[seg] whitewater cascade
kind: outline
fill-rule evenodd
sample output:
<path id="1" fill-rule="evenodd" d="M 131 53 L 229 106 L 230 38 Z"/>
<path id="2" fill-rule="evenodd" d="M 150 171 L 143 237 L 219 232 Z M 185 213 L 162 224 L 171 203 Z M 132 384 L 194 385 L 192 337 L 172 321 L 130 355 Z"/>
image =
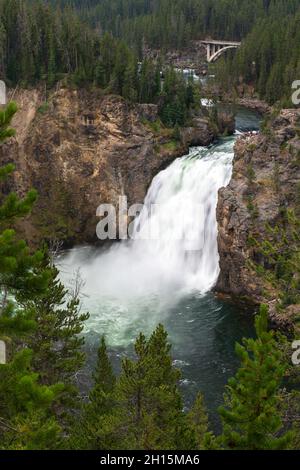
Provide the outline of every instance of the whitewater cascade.
<path id="1" fill-rule="evenodd" d="M 86 282 L 86 287 L 89 296 L 96 293 L 102 297 L 121 298 L 135 298 L 156 295 L 168 298 L 193 292 L 206 293 L 215 285 L 219 274 L 219 259 L 217 241 L 217 232 L 216 209 L 219 189 L 227 185 L 231 179 L 234 138 L 229 138 L 209 148 L 191 148 L 189 155 L 179 158 L 154 178 L 145 200 L 144 208 L 135 222 L 133 231 L 134 239 L 114 245 L 109 251 L 91 256 L 87 258 L 86 254 L 71 253 L 67 262 L 69 266 L 80 266 L 82 275 Z"/>
<path id="2" fill-rule="evenodd" d="M 135 240 L 131 246 L 132 254 L 140 260 L 144 266 L 148 268 L 157 279 L 157 286 L 172 287 L 178 290 L 189 291 L 195 290 L 202 293 L 209 291 L 216 283 L 219 273 L 219 258 L 217 240 L 217 230 L 216 209 L 219 189 L 229 183 L 232 171 L 232 152 L 228 151 L 228 147 L 232 147 L 232 140 L 221 145 L 205 148 L 191 149 L 190 154 L 177 160 L 154 178 L 145 200 L 143 211 L 136 221 L 134 233 Z"/>
<path id="3" fill-rule="evenodd" d="M 83 311 L 90 312 L 90 317 L 85 323 L 84 333 L 88 358 L 86 372 L 78 378 L 84 389 L 89 382 L 101 336 L 105 335 L 112 362 L 118 372 L 123 356 L 134 357 L 133 345 L 137 336 L 142 332 L 148 337 L 161 322 L 168 332 L 175 366 L 181 368 L 184 380 L 180 383 L 189 407 L 199 389 L 204 393 L 210 410 L 215 410 L 222 401 L 225 383 L 235 372 L 234 343 L 253 334 L 251 319 L 248 331 L 244 312 L 239 316 L 239 309 L 228 303 L 224 303 L 209 292 L 216 282 L 219 274 L 219 260 L 217 242 L 216 208 L 219 188 L 228 184 L 231 178 L 235 136 L 220 140 L 210 148 L 192 148 L 188 155 L 178 159 L 154 178 L 147 194 L 143 210 L 133 225 L 134 240 L 115 243 L 110 247 L 98 249 L 90 246 L 78 247 L 59 255 L 57 262 L 63 284 L 74 290 L 73 280 L 78 268 L 85 284 L 82 288 L 80 298 Z M 258 117 L 242 107 L 237 114 L 237 129 L 244 131 L 258 129 Z M 150 232 L 154 239 L 146 238 Z M 152 214 L 148 209 L 154 204 Z"/>

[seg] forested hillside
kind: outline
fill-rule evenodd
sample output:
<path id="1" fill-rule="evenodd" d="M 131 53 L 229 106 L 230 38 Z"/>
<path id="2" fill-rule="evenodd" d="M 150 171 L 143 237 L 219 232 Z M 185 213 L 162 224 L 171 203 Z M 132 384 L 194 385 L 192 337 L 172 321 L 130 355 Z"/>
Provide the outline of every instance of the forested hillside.
<path id="1" fill-rule="evenodd" d="M 162 120 L 168 125 L 182 125 L 187 118 L 191 107 L 194 103 L 197 91 L 192 83 L 187 83 L 182 77 L 171 70 L 165 72 L 165 79 L 163 89 L 161 83 L 160 64 L 154 64 L 146 58 L 140 65 L 133 50 L 128 47 L 124 41 L 113 37 L 108 32 L 101 36 L 81 20 L 76 12 L 69 8 L 62 10 L 54 8 L 41 1 L 29 2 L 22 0 L 0 0 L 0 35 L 2 39 L 0 43 L 0 76 L 4 78 L 9 86 L 25 86 L 38 85 L 42 80 L 50 89 L 59 79 L 72 86 L 97 86 L 105 92 L 120 95 L 131 102 L 152 103 L 160 102 L 160 112 Z"/>
<path id="2" fill-rule="evenodd" d="M 292 83 L 300 74 L 300 32 L 300 0 L 178 0 L 174 1 L 166 0 L 111 0 L 92 0 L 85 2 L 78 0 L 53 0 L 61 5 L 73 4 L 87 21 L 100 31 L 110 31 L 114 36 L 122 38 L 135 47 L 141 56 L 144 45 L 164 50 L 172 47 L 181 48 L 188 45 L 190 40 L 203 38 L 207 36 L 235 40 L 244 40 L 244 45 L 236 56 L 229 56 L 228 60 L 223 61 L 220 81 L 227 91 L 241 80 L 255 87 L 261 97 L 271 104 L 283 98 L 287 105 Z"/>
<path id="3" fill-rule="evenodd" d="M 291 82 L 299 76 L 300 38 L 300 0 L 290 0 L 183 0 L 86 0 L 0 0 L 0 74 L 11 84 L 31 85 L 45 79 L 50 88 L 58 80 L 68 76 L 77 86 L 88 82 L 122 95 L 126 98 L 135 101 L 146 101 L 141 95 L 145 86 L 139 83 L 138 60 L 143 60 L 144 46 L 160 49 L 161 53 L 172 48 L 181 48 L 189 44 L 190 40 L 211 37 L 242 40 L 244 45 L 237 53 L 229 54 L 220 67 L 221 82 L 227 91 L 240 81 L 253 85 L 261 97 L 272 103 L 284 98 L 285 102 L 290 95 Z M 147 91 L 147 102 L 156 100 L 159 90 L 156 74 L 146 77 L 152 91 Z M 145 65 L 152 72 L 154 67 Z"/>
<path id="4" fill-rule="evenodd" d="M 293 81 L 299 79 L 300 75 L 300 7 L 295 15 L 281 16 L 277 15 L 272 18 L 267 18 L 261 19 L 248 35 L 237 53 L 222 61 L 219 66 L 219 78 L 225 88 L 230 91 L 234 82 L 237 86 L 241 80 L 246 83 L 254 86 L 260 97 L 272 104 L 279 100 L 283 100 L 282 103 L 285 106 L 291 106 L 290 97 L 292 93 L 291 88 Z"/>
<path id="5" fill-rule="evenodd" d="M 7 80 L 8 84 L 17 84 L 26 85 L 35 83 L 45 78 L 51 87 L 59 75 L 64 73 L 73 74 L 75 79 L 86 78 L 92 78 L 94 71 L 94 66 L 96 54 L 95 48 L 96 40 L 95 35 L 92 30 L 79 21 L 78 16 L 70 10 L 63 12 L 55 11 L 43 2 L 29 2 L 21 0 L 0 0 L 0 74 Z"/>
<path id="6" fill-rule="evenodd" d="M 237 40 L 244 38 L 250 31 L 259 18 L 281 17 L 290 14 L 294 14 L 299 6 L 299 0 L 174 0 L 91 0 L 87 1 L 79 0 L 49 0 L 62 6 L 73 5 L 80 10 L 81 15 L 85 18 L 94 26 L 100 29 L 112 32 L 115 36 L 123 38 L 131 44 L 140 44 L 145 40 L 151 47 L 182 47 L 191 39 L 202 38 L 208 35 Z"/>
<path id="7" fill-rule="evenodd" d="M 260 118 L 251 114 L 237 135 L 228 137 L 230 115 L 221 130 L 220 113 L 198 83 L 164 62 L 164 53 L 175 48 L 190 55 L 189 42 L 209 36 L 243 41 L 240 49 L 221 59 L 212 75 L 220 82 L 213 97 L 222 89 L 230 95 L 251 91 L 272 104 L 288 105 L 292 82 L 300 77 L 300 0 L 0 0 L 0 80 L 5 80 L 16 101 L 19 93 L 27 94 L 28 112 L 20 99 L 20 110 L 12 100 L 0 110 L 0 450 L 147 450 L 279 450 L 300 449 L 300 405 L 298 348 L 296 362 L 292 342 L 299 339 L 300 283 L 300 109 L 273 111 L 257 133 Z M 163 206 L 163 212 L 149 213 L 156 234 L 168 233 L 161 241 L 138 238 L 142 251 L 133 243 L 123 243 L 125 252 L 109 249 L 85 255 L 89 238 L 80 249 L 81 269 L 74 270 L 75 278 L 64 284 L 63 271 L 69 270 L 66 257 L 56 268 L 56 256 L 63 240 L 71 237 L 69 232 L 81 232 L 88 218 L 94 232 L 94 218 L 79 213 L 82 207 L 89 204 L 95 218 L 96 207 L 128 194 L 130 204 L 141 201 L 152 177 L 163 175 L 147 193 L 145 208 Z M 227 360 L 227 344 L 235 343 L 230 333 L 236 323 L 243 323 L 248 307 L 255 316 L 255 329 L 236 344 L 237 367 Z M 186 337 L 170 331 L 174 344 L 191 353 L 194 363 L 173 351 L 164 325 L 168 316 L 186 332 Z M 35 232 L 29 231 L 29 241 L 22 240 L 22 226 L 31 214 L 42 229 L 43 247 L 35 249 Z M 205 405 L 220 385 L 225 396 L 215 401 L 218 428 Z M 231 312 L 227 294 L 241 297 L 241 310 Z M 209 138 L 198 150 L 195 137 L 205 130 Z M 217 282 L 219 265 L 224 286 L 215 286 L 220 296 L 210 292 Z M 83 289 L 90 272 L 94 282 L 91 291 Z M 197 387 L 193 367 L 208 388 Z M 132 220 L 119 208 L 120 225 Z M 139 235 L 144 231 L 143 214 L 136 224 Z M 165 170 L 167 164 L 175 159 L 172 174 Z M 150 334 L 147 316 L 156 322 Z M 219 133 L 225 136 L 213 145 L 209 145 Z M 80 205 L 72 205 L 71 188 Z M 27 192 L 23 182 L 38 189 Z M 186 399 L 187 386 L 192 390 L 191 400 Z M 208 369 L 215 371 L 213 380 L 206 374 Z M 218 220 L 213 216 L 218 199 Z M 200 103 L 205 96 L 209 111 Z M 153 48 L 161 53 L 148 57 Z M 172 244 L 170 232 L 174 232 L 176 244 Z M 148 241 L 160 247 L 148 249 Z M 91 309 L 83 302 L 90 297 Z M 95 295 L 103 288 L 103 298 Z"/>
<path id="8" fill-rule="evenodd" d="M 132 45 L 140 56 L 145 45 L 163 50 L 170 48 L 181 48 L 188 45 L 190 40 L 203 38 L 208 36 L 220 39 L 243 40 L 244 44 L 236 57 L 230 55 L 222 66 L 223 71 L 220 82 L 228 89 L 241 80 L 254 86 L 261 98 L 273 103 L 283 98 L 286 103 L 290 95 L 291 83 L 299 76 L 300 38 L 300 0 L 175 0 L 155 0 L 151 1 L 131 0 L 91 0 L 87 3 L 80 0 L 53 0 L 52 2 L 63 6 L 72 5 L 78 9 L 82 17 L 100 32 L 109 31 L 116 37 L 122 38 Z"/>

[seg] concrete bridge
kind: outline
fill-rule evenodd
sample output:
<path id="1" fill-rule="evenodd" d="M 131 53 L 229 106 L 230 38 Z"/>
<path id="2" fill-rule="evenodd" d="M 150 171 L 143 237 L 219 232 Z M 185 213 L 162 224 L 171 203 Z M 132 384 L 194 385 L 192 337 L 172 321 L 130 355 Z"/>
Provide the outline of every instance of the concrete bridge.
<path id="1" fill-rule="evenodd" d="M 217 41 L 219 40 L 205 40 L 200 42 L 206 46 L 207 52 L 207 59 L 208 63 L 210 63 L 214 62 L 225 52 L 230 49 L 236 49 L 241 46 L 241 42 L 223 41 L 224 40 Z"/>

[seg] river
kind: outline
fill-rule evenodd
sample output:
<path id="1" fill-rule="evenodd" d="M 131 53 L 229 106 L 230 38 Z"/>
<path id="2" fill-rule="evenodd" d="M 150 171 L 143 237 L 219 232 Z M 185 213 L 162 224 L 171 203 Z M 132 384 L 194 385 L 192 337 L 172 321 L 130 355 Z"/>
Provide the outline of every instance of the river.
<path id="1" fill-rule="evenodd" d="M 134 228 L 135 241 L 118 243 L 106 250 L 89 247 L 80 247 L 63 254 L 57 259 L 62 279 L 68 286 L 78 269 L 85 284 L 82 290 L 82 307 L 91 313 L 85 327 L 86 347 L 88 354 L 87 366 L 78 377 L 83 391 L 88 389 L 98 343 L 101 335 L 105 334 L 113 366 L 117 373 L 120 368 L 121 358 L 125 355 L 133 356 L 133 341 L 141 331 L 149 335 L 159 323 L 163 323 L 168 331 L 175 365 L 182 370 L 181 388 L 188 409 L 198 391 L 203 392 L 212 423 L 218 428 L 217 407 L 221 404 L 226 382 L 236 371 L 238 364 L 234 351 L 235 342 L 253 333 L 252 316 L 241 307 L 219 299 L 211 292 L 219 275 L 219 259 L 217 241 L 216 207 L 218 190 L 229 183 L 232 171 L 233 147 L 237 136 L 222 139 L 208 148 L 203 147 L 191 148 L 189 154 L 173 162 L 170 166 L 155 177 L 146 197 L 143 211 L 137 219 Z M 254 130 L 259 129 L 259 117 L 251 111 L 241 108 L 236 115 L 237 131 Z M 160 234 L 149 238 L 148 233 Z"/>

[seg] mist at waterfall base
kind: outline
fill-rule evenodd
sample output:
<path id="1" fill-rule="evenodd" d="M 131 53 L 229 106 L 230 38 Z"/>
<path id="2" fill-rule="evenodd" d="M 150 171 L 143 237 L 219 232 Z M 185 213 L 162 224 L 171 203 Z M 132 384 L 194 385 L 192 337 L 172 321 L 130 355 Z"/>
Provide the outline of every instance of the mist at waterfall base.
<path id="1" fill-rule="evenodd" d="M 189 154 L 173 162 L 170 166 L 155 177 L 145 200 L 144 209 L 135 222 L 134 240 L 119 243 L 106 250 L 89 247 L 76 248 L 59 257 L 58 262 L 64 284 L 71 284 L 78 269 L 85 284 L 81 293 L 82 307 L 91 313 L 85 327 L 86 347 L 88 354 L 87 366 L 79 376 L 80 385 L 86 392 L 89 387 L 100 337 L 104 334 L 116 373 L 120 370 L 121 358 L 126 355 L 134 358 L 133 343 L 140 331 L 148 335 L 162 322 L 169 333 L 174 363 L 182 372 L 181 386 L 187 409 L 199 391 L 203 393 L 213 424 L 217 426 L 216 408 L 221 404 L 225 383 L 236 371 L 238 364 L 234 350 L 235 342 L 252 333 L 252 320 L 240 307 L 217 299 L 211 291 L 217 280 L 219 273 L 216 212 L 218 190 L 229 183 L 232 171 L 233 149 L 236 136 L 221 140 L 208 148 L 200 147 L 191 149 Z M 257 129 L 258 123 L 257 115 L 242 109 L 237 115 L 237 126 L 239 130 Z M 159 233 L 159 237 L 147 238 L 144 233 Z"/>

